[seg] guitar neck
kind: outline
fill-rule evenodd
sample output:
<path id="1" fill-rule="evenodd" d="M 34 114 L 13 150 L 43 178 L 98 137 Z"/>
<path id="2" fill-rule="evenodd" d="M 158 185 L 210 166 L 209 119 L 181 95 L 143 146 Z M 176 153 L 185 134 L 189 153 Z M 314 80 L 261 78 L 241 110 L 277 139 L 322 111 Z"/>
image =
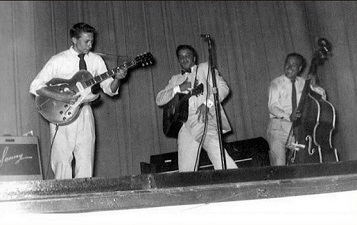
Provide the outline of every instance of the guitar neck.
<path id="1" fill-rule="evenodd" d="M 180 98 L 180 103 L 187 100 L 188 99 L 192 96 L 195 95 L 201 94 L 203 91 L 203 85 L 202 83 L 196 87 L 187 94 L 184 94 L 184 96 Z"/>
<path id="2" fill-rule="evenodd" d="M 311 89 L 310 88 L 310 80 L 306 80 L 301 94 L 300 101 L 297 108 L 298 111 L 302 111 L 302 107 L 304 106 L 305 102 L 305 98 L 309 93 Z"/>
<path id="3" fill-rule="evenodd" d="M 135 60 L 134 60 L 130 60 L 132 61 L 126 62 L 118 67 L 108 71 L 100 75 L 96 76 L 92 77 L 94 78 L 89 79 L 84 82 L 85 83 L 87 87 L 92 86 L 105 80 L 113 76 L 121 69 L 128 68 L 128 69 L 138 64 L 137 63 Z"/>
<path id="4" fill-rule="evenodd" d="M 192 92 L 191 92 L 188 94 L 177 93 L 182 95 L 184 96 L 180 97 L 179 102 L 178 104 L 182 104 L 181 103 L 186 101 L 187 100 L 192 96 Z"/>

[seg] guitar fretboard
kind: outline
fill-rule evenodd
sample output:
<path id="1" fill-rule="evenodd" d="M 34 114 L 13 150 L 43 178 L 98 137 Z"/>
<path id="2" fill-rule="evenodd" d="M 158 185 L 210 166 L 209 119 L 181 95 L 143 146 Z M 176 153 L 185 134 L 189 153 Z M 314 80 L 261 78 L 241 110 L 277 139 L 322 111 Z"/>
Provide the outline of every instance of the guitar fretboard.
<path id="1" fill-rule="evenodd" d="M 118 67 L 108 71 L 100 75 L 94 77 L 85 81 L 86 86 L 88 87 L 94 85 L 103 81 L 113 76 L 117 73 L 120 68 L 129 68 L 134 66 L 138 63 L 137 62 L 136 60 L 132 60 L 130 61 L 125 63 Z"/>

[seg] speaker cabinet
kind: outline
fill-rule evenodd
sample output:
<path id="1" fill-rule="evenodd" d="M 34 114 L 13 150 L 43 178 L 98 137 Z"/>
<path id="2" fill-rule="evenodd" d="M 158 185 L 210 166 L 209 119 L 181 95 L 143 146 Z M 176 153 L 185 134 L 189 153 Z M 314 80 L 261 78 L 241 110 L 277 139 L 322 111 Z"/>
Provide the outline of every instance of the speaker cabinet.
<path id="1" fill-rule="evenodd" d="M 0 139 L 0 181 L 9 181 L 32 180 L 43 180 L 42 172 L 40 156 L 37 137 L 19 136 L 21 137 L 9 136 L 2 136 Z"/>
<path id="2" fill-rule="evenodd" d="M 236 163 L 239 168 L 248 167 L 257 167 L 268 166 L 270 165 L 269 156 L 269 145 L 267 141 L 262 137 L 255 138 L 245 140 L 223 143 L 223 147 L 226 149 L 228 153 Z M 213 169 L 213 165 L 211 163 L 206 152 L 207 151 L 201 151 L 199 169 L 203 170 L 208 169 Z"/>
<path id="3" fill-rule="evenodd" d="M 223 147 L 227 150 L 228 153 L 236 163 L 239 168 L 248 167 L 257 167 L 268 166 L 270 165 L 269 158 L 269 146 L 267 141 L 263 137 L 255 138 L 232 142 L 227 143 L 223 143 Z M 151 173 L 174 172 L 178 171 L 178 151 L 156 155 L 152 155 L 150 158 L 150 163 L 142 162 L 140 163 L 141 169 L 141 174 Z M 199 165 L 198 170 L 214 170 L 213 166 L 208 157 L 206 152 L 203 148 L 200 155 Z"/>

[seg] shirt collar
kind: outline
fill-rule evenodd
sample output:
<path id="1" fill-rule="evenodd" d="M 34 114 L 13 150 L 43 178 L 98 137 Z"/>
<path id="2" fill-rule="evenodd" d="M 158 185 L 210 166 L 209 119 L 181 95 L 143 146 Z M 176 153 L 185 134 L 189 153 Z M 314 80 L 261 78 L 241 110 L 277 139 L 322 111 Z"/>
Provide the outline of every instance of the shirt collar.
<path id="1" fill-rule="evenodd" d="M 301 76 L 297 76 L 295 79 L 295 81 L 299 81 L 303 79 Z M 287 77 L 284 75 L 282 76 L 284 76 L 284 80 L 287 81 L 291 82 L 291 79 Z"/>
<path id="2" fill-rule="evenodd" d="M 78 53 L 78 52 L 74 50 L 73 46 L 73 44 L 70 48 L 71 55 L 72 54 L 76 56 L 77 56 L 81 53 Z M 84 54 L 87 55 L 88 55 L 92 52 L 87 53 L 89 54 Z"/>
<path id="3" fill-rule="evenodd" d="M 189 71 L 190 69 L 190 73 L 194 73 L 192 72 L 196 71 L 197 67 L 197 65 L 195 65 L 188 69 Z M 189 73 L 184 71 L 186 70 L 181 70 L 181 74 L 184 75 L 185 73 Z"/>
<path id="4" fill-rule="evenodd" d="M 74 50 L 73 46 L 71 46 L 70 49 L 71 54 L 76 55 L 80 54 Z"/>

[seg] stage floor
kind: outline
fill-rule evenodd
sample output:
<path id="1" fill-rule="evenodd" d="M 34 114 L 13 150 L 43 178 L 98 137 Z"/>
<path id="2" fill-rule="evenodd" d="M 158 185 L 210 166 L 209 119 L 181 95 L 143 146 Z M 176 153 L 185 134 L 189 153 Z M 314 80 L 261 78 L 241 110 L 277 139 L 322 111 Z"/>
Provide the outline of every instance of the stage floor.
<path id="1" fill-rule="evenodd" d="M 252 168 L 245 168 L 230 170 L 194 172 L 186 173 L 147 174 L 120 177 L 116 178 L 97 178 L 62 180 L 43 180 L 0 182 L 0 209 L 3 215 L 0 220 L 11 219 L 5 224 L 18 224 L 35 221 L 39 224 L 37 219 L 47 220 L 54 224 L 60 221 L 79 224 L 94 224 L 95 218 L 99 219 L 96 224 L 101 222 L 117 224 L 123 221 L 127 224 L 192 224 L 217 224 L 222 220 L 226 224 L 237 224 L 243 220 L 245 225 L 262 219 L 261 223 L 268 224 L 295 224 L 294 221 L 298 221 L 302 224 L 315 223 L 324 221 L 323 224 L 347 224 L 352 217 L 357 218 L 356 192 L 357 188 L 357 161 L 347 161 L 345 162 Z M 313 219 L 304 223 L 305 217 L 311 214 Z M 337 223 L 333 218 L 340 218 Z"/>

